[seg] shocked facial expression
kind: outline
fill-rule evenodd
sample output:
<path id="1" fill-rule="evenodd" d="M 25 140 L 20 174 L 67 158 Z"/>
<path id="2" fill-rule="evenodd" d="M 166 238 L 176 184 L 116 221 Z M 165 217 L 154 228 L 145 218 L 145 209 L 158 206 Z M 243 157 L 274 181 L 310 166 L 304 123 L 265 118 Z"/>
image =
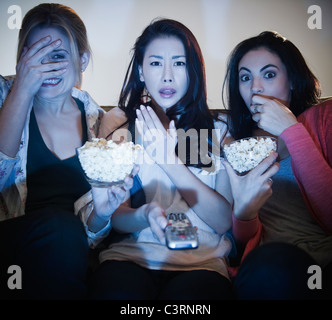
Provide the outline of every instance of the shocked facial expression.
<path id="1" fill-rule="evenodd" d="M 291 85 L 288 77 L 286 68 L 280 59 L 279 56 L 271 52 L 264 48 L 257 48 L 259 49 L 252 50 L 243 56 L 239 63 L 239 91 L 248 109 L 252 103 L 252 97 L 255 95 L 261 95 L 267 98 L 273 98 L 277 99 L 288 107 L 291 96 Z"/>
<path id="2" fill-rule="evenodd" d="M 52 42 L 58 39 L 62 40 L 61 41 L 61 45 L 51 52 L 45 55 L 41 60 L 41 64 L 59 62 L 64 61 L 68 61 L 68 65 L 66 67 L 66 72 L 56 77 L 52 77 L 44 81 L 41 86 L 37 94 L 39 96 L 45 98 L 53 98 L 63 94 L 68 94 L 72 89 L 75 85 L 78 80 L 78 75 L 75 66 L 73 56 L 71 52 L 69 41 L 67 36 L 57 28 L 51 27 L 35 27 L 30 34 L 27 41 L 27 45 L 29 48 L 35 43 L 41 39 L 47 36 L 51 36 Z"/>
<path id="3" fill-rule="evenodd" d="M 177 37 L 162 37 L 155 39 L 147 46 L 143 60 L 143 64 L 139 68 L 140 76 L 140 80 L 145 82 L 145 85 L 153 100 L 156 104 L 165 110 L 178 102 L 187 92 L 189 81 L 186 63 L 186 57 L 184 45 Z"/>

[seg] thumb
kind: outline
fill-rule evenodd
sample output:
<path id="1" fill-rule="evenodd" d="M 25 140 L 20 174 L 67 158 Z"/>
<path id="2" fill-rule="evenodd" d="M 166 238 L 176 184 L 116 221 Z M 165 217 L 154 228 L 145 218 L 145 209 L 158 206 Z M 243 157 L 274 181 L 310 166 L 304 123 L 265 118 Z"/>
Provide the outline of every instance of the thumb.
<path id="1" fill-rule="evenodd" d="M 223 160 L 222 163 L 224 166 L 229 178 L 231 185 L 232 186 L 235 181 L 238 180 L 239 177 L 234 170 L 230 164 L 225 160 Z"/>

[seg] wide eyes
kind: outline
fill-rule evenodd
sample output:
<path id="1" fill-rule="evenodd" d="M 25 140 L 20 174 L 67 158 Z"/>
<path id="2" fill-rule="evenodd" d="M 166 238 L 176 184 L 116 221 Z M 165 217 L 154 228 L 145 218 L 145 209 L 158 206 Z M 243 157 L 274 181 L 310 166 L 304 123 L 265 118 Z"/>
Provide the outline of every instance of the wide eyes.
<path id="1" fill-rule="evenodd" d="M 246 82 L 250 80 L 250 76 L 248 75 L 244 75 L 240 76 L 240 81 L 242 82 Z"/>
<path id="2" fill-rule="evenodd" d="M 269 79 L 271 79 L 275 77 L 276 76 L 275 72 L 266 72 L 264 76 L 264 78 Z"/>
<path id="3" fill-rule="evenodd" d="M 252 75 L 250 74 L 243 74 L 241 75 L 240 73 L 239 78 L 241 82 L 247 82 L 251 80 L 252 80 Z M 268 71 L 264 73 L 263 77 L 268 80 L 271 79 L 275 78 L 276 77 L 276 73 L 272 71 Z"/>

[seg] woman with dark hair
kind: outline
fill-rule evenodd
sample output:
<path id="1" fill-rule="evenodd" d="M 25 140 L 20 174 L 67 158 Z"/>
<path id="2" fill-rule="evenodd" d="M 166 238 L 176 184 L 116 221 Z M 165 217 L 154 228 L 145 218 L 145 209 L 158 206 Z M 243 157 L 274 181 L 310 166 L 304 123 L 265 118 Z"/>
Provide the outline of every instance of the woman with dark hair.
<path id="1" fill-rule="evenodd" d="M 237 45 L 230 57 L 224 86 L 227 90 L 229 114 L 229 129 L 234 138 L 239 139 L 250 136 L 272 135 L 278 138 L 279 171 L 273 178 L 273 193 L 262 207 L 254 193 L 248 191 L 248 203 L 257 203 L 248 207 L 243 201 L 243 188 L 239 191 L 239 183 L 252 191 L 257 181 L 251 181 L 251 173 L 243 177 L 237 177 L 230 166 L 225 163 L 230 179 L 234 201 L 241 209 L 233 214 L 233 234 L 238 243 L 246 246 L 244 257 L 251 249 L 260 244 L 265 244 L 250 254 L 251 258 L 244 260 L 235 283 L 239 298 L 298 298 L 311 296 L 307 283 L 309 276 L 307 271 L 310 264 L 318 264 L 323 270 L 323 286 L 326 290 L 331 277 L 332 255 L 332 217 L 331 213 L 332 201 L 330 194 L 332 187 L 332 99 L 319 104 L 320 89 L 318 80 L 309 69 L 302 55 L 294 44 L 277 33 L 266 31 Z M 277 272 L 280 276 L 284 270 L 284 280 L 276 286 L 274 281 L 269 281 Z M 285 244 L 268 246 L 273 242 L 281 242 Z M 288 268 L 292 264 L 299 268 Z"/>
<path id="2" fill-rule="evenodd" d="M 225 258 L 231 249 L 231 243 L 225 234 L 231 226 L 231 206 L 229 202 L 230 190 L 225 170 L 220 170 L 220 140 L 226 132 L 226 126 L 224 122 L 214 120 L 209 111 L 206 100 L 204 61 L 197 41 L 189 29 L 179 22 L 168 19 L 160 19 L 152 22 L 136 41 L 133 56 L 125 80 L 118 107 L 106 114 L 101 125 L 101 135 L 110 137 L 114 140 L 124 139 L 133 139 L 144 146 L 144 153 L 138 174 L 147 202 L 136 209 L 122 206 L 115 212 L 111 220 L 114 230 L 131 235 L 121 241 L 113 244 L 100 255 L 101 264 L 92 278 L 91 298 L 120 299 L 227 299 L 231 297 L 230 283 L 226 267 Z M 171 251 L 166 247 L 164 230 L 167 224 L 166 213 L 186 213 L 193 225 L 197 226 L 199 245 L 197 249 Z M 121 133 L 119 129 L 129 129 Z"/>
<path id="3" fill-rule="evenodd" d="M 74 150 L 81 146 L 89 139 L 96 137 L 103 110 L 99 108 L 88 94 L 80 89 L 82 75 L 89 63 L 90 51 L 85 24 L 72 8 L 58 4 L 40 4 L 29 11 L 24 17 L 19 34 L 17 57 L 16 75 L 14 79 L 0 77 L 0 252 L 1 259 L 0 270 L 0 297 L 5 299 L 14 298 L 37 299 L 77 299 L 86 297 L 86 280 L 88 265 L 88 239 L 90 243 L 96 243 L 99 237 L 108 234 L 110 215 L 125 196 L 125 190 L 113 190 L 93 188 L 92 193 Z M 22 271 L 22 290 L 11 290 L 7 286 L 7 269 L 13 265 L 19 266 Z M 93 206 L 97 196 L 99 209 Z M 127 189 L 132 185 L 132 179 L 128 179 Z"/>

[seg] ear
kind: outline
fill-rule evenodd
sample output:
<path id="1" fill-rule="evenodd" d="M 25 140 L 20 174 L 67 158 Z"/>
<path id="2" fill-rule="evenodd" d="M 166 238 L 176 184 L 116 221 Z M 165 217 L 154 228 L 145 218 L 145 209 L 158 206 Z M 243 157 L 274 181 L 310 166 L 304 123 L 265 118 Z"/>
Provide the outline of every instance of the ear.
<path id="1" fill-rule="evenodd" d="M 88 52 L 84 52 L 80 59 L 81 63 L 81 72 L 84 72 L 86 69 L 89 63 L 90 55 Z"/>
<path id="2" fill-rule="evenodd" d="M 143 73 L 142 66 L 138 66 L 139 75 L 141 83 L 142 82 L 144 82 L 144 78 Z"/>

